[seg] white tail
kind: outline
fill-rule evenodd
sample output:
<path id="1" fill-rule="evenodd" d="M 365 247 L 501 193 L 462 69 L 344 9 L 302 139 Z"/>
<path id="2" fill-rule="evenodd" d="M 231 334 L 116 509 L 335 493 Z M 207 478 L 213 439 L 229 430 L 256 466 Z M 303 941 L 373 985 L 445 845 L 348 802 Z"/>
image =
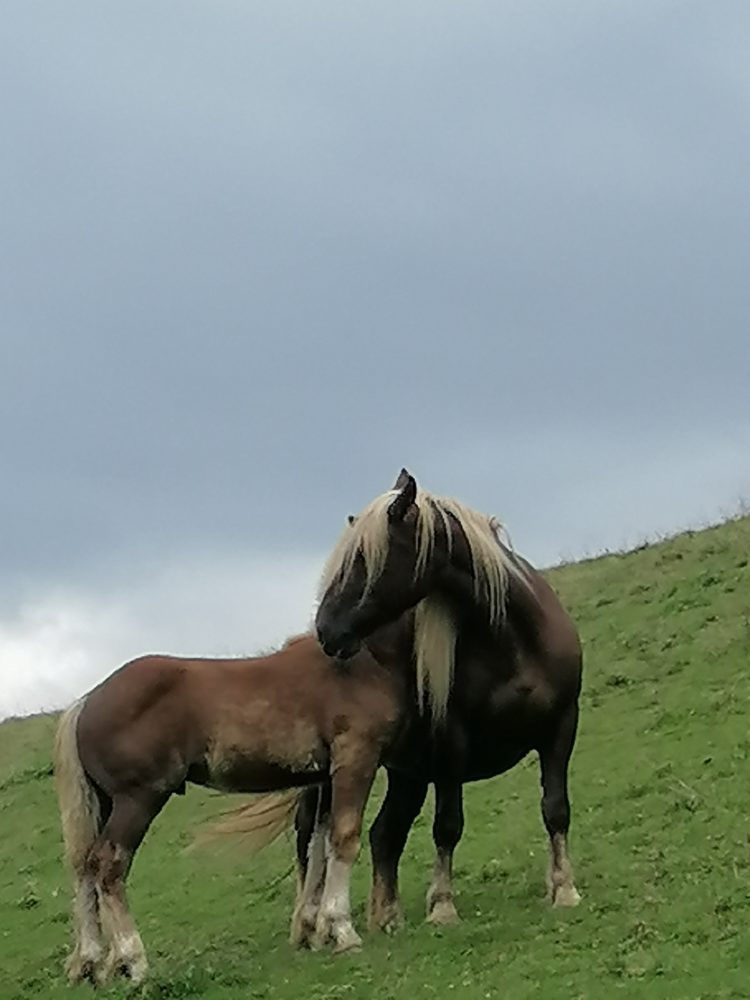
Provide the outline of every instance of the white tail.
<path id="1" fill-rule="evenodd" d="M 297 789 L 264 794 L 238 808 L 223 813 L 220 819 L 207 825 L 196 836 L 188 850 L 224 838 L 242 840 L 242 848 L 250 854 L 257 853 L 269 845 L 291 825 L 302 792 Z"/>
<path id="2" fill-rule="evenodd" d="M 79 756 L 77 742 L 77 727 L 79 717 L 85 703 L 85 697 L 72 704 L 62 715 L 57 729 L 54 752 L 55 778 L 65 850 L 65 859 L 74 872 L 80 873 L 89 850 L 99 833 L 101 826 L 100 805 L 94 789 L 84 771 Z"/>

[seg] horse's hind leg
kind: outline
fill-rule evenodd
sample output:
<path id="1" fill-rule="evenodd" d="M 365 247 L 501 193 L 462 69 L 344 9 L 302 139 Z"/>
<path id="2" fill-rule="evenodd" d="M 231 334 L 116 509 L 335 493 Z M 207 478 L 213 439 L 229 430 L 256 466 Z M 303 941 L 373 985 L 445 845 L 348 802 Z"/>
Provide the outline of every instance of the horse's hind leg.
<path id="1" fill-rule="evenodd" d="M 373 880 L 369 903 L 369 929 L 376 929 L 391 933 L 399 928 L 404 920 L 398 892 L 398 866 L 410 830 L 423 805 L 427 791 L 427 782 L 396 771 L 389 770 L 387 793 L 369 834 L 372 860 Z"/>
<path id="2" fill-rule="evenodd" d="M 296 816 L 297 840 L 298 889 L 290 935 L 290 943 L 297 948 L 309 945 L 314 934 L 324 886 L 330 829 L 331 785 L 328 781 L 324 786 L 305 791 Z"/>
<path id="3" fill-rule="evenodd" d="M 318 948 L 332 942 L 335 952 L 339 953 L 358 948 L 362 941 L 353 926 L 351 916 L 350 889 L 351 871 L 359 850 L 364 810 L 378 765 L 378 759 L 373 747 L 356 745 L 344 735 L 332 754 L 332 803 L 330 849 L 326 872 L 326 877 L 313 945 Z"/>
<path id="4" fill-rule="evenodd" d="M 435 781 L 436 802 L 433 834 L 436 850 L 436 857 L 432 883 L 428 891 L 426 900 L 427 920 L 436 925 L 444 926 L 456 923 L 459 919 L 454 901 L 452 880 L 453 874 L 453 854 L 462 834 L 464 824 L 462 786 L 460 782 L 446 781 Z"/>
<path id="5" fill-rule="evenodd" d="M 78 749 L 78 720 L 86 702 L 82 699 L 64 712 L 59 723 L 55 741 L 54 758 L 55 779 L 65 851 L 65 859 L 73 877 L 73 896 L 72 919 L 74 935 L 74 947 L 65 964 L 68 977 L 73 984 L 85 980 L 94 981 L 97 968 L 102 956 L 102 939 L 95 885 L 87 866 L 87 859 L 111 811 L 111 799 L 98 788 L 84 769 Z"/>
<path id="6" fill-rule="evenodd" d="M 98 967 L 103 954 L 102 937 L 98 901 L 94 879 L 86 870 L 75 872 L 75 880 L 73 910 L 73 921 L 76 946 L 66 962 L 66 971 L 69 979 L 74 983 L 88 980 L 95 982 Z"/>
<path id="7" fill-rule="evenodd" d="M 578 702 L 572 704 L 561 718 L 557 729 L 552 737 L 539 751 L 542 787 L 542 810 L 543 818 L 550 840 L 550 862 L 547 883 L 549 901 L 556 907 L 571 907 L 577 905 L 581 898 L 574 883 L 572 866 L 568 857 L 567 840 L 570 821 L 570 807 L 568 793 L 568 767 L 575 740 L 578 716 Z"/>
<path id="8" fill-rule="evenodd" d="M 100 831 L 110 814 L 112 806 L 111 800 L 99 790 L 90 785 L 91 804 L 98 803 L 98 809 L 93 810 L 88 840 L 79 842 L 71 860 L 74 876 L 74 895 L 72 912 L 75 941 L 75 947 L 66 962 L 66 972 L 70 981 L 74 983 L 85 981 L 95 982 L 103 955 L 102 931 L 96 886 L 87 864 L 89 853 Z"/>
<path id="9" fill-rule="evenodd" d="M 140 982 L 146 974 L 147 966 L 146 954 L 138 931 L 127 905 L 125 884 L 134 855 L 152 821 L 169 798 L 168 794 L 143 793 L 137 796 L 118 795 L 114 797 L 112 812 L 88 857 L 87 868 L 96 888 L 103 930 L 110 941 L 110 951 L 98 975 L 100 983 L 117 971 L 135 983 Z"/>

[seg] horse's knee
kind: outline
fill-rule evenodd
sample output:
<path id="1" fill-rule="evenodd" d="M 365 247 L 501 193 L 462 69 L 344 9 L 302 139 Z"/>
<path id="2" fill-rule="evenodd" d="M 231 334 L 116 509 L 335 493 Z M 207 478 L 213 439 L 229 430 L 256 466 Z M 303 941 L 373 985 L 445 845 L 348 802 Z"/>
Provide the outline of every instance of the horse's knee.
<path id="1" fill-rule="evenodd" d="M 349 863 L 353 863 L 359 851 L 361 832 L 361 816 L 351 812 L 335 818 L 331 835 L 331 845 L 333 852 L 338 859 Z"/>
<path id="2" fill-rule="evenodd" d="M 458 813 L 451 813 L 438 817 L 433 826 L 433 837 L 436 845 L 441 848 L 452 851 L 460 841 L 463 831 L 463 817 Z"/>
<path id="3" fill-rule="evenodd" d="M 464 827 L 464 819 L 460 786 L 458 789 L 438 790 L 437 805 L 433 826 L 433 838 L 436 846 L 440 849 L 452 852 L 460 841 Z"/>
<path id="4" fill-rule="evenodd" d="M 567 833 L 570 823 L 570 807 L 567 795 L 562 791 L 544 792 L 541 805 L 543 818 L 547 830 L 550 836 L 559 833 Z"/>

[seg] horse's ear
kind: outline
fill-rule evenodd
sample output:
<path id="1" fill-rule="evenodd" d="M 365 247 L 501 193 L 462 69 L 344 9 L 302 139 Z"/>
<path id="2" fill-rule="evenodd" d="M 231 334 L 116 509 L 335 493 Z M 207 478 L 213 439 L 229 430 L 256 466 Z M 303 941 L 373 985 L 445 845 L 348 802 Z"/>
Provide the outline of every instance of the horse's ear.
<path id="1" fill-rule="evenodd" d="M 403 474 L 406 478 L 402 485 L 398 494 L 391 503 L 388 509 L 388 516 L 391 521 L 399 521 L 403 520 L 411 506 L 415 504 L 417 493 L 417 487 L 416 480 L 404 470 Z"/>
<path id="2" fill-rule="evenodd" d="M 349 514 L 347 517 L 348 523 L 350 526 L 354 524 L 356 519 L 355 515 L 353 515 Z"/>
<path id="3" fill-rule="evenodd" d="M 393 488 L 395 490 L 402 490 L 409 480 L 413 478 L 405 468 L 402 468 L 398 476 Z"/>

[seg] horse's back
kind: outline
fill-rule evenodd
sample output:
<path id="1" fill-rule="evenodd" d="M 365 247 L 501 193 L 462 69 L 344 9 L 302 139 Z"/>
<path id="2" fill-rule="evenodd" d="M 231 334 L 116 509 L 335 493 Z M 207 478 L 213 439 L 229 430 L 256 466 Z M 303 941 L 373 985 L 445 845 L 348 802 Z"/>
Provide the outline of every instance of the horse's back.
<path id="1" fill-rule="evenodd" d="M 335 670 L 312 635 L 294 639 L 274 654 L 246 659 L 206 659 L 151 655 L 127 663 L 88 694 L 78 722 L 78 745 L 84 768 L 103 790 L 135 786 L 168 792 L 188 781 L 245 791 L 282 786 L 286 777 L 320 772 L 341 721 L 364 732 L 373 727 L 386 731 L 398 716 L 398 698 L 380 667 L 365 650 L 360 653 L 352 670 Z"/>

